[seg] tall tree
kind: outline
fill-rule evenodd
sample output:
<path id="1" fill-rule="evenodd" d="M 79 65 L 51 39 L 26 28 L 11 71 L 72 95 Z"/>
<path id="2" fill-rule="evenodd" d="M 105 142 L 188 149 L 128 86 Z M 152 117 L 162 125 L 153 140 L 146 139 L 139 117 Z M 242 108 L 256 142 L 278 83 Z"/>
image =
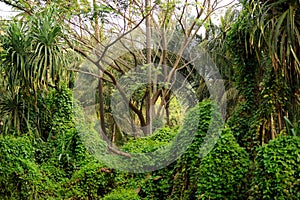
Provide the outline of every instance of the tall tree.
<path id="1" fill-rule="evenodd" d="M 299 96 L 299 47 L 300 43 L 299 38 L 299 1 L 256 1 L 244 1 L 243 9 L 227 38 L 227 42 L 232 51 L 235 75 L 235 80 L 237 83 L 237 87 L 242 95 L 241 102 L 243 102 L 232 119 L 231 124 L 238 136 L 239 143 L 250 149 L 255 149 L 254 146 L 267 143 L 285 130 L 286 119 L 288 118 L 296 124 L 299 124 L 299 111 L 300 107 Z"/>
<path id="2" fill-rule="evenodd" d="M 3 118 L 7 126 L 5 127 L 13 127 L 17 133 L 28 130 L 29 120 L 32 109 L 39 113 L 39 110 L 37 105 L 38 97 L 41 91 L 45 91 L 50 87 L 59 88 L 62 80 L 66 78 L 67 73 L 66 68 L 68 64 L 67 59 L 68 52 L 65 47 L 61 42 L 62 36 L 62 28 L 57 22 L 52 19 L 55 14 L 55 9 L 47 9 L 29 17 L 20 22 L 12 22 L 7 26 L 4 34 L 1 38 L 2 47 L 1 56 L 1 70 L 5 75 L 3 82 L 6 91 L 1 99 L 1 118 Z"/>
<path id="3" fill-rule="evenodd" d="M 300 84 L 299 80 L 300 74 L 300 50 L 300 36 L 299 32 L 300 22 L 300 10 L 299 12 L 300 1 L 285 1 L 283 0 L 274 2 L 265 1 L 267 2 L 250 1 L 249 4 L 251 10 L 255 15 L 256 26 L 253 27 L 250 42 L 257 53 L 260 63 L 265 62 L 267 56 L 271 67 L 272 79 L 268 82 L 275 86 L 265 84 L 266 90 L 264 94 L 269 100 L 271 108 L 271 112 L 269 114 L 270 138 L 274 139 L 285 126 L 285 122 L 284 117 L 290 118 L 294 123 L 298 123 L 300 110 L 299 93 Z"/>

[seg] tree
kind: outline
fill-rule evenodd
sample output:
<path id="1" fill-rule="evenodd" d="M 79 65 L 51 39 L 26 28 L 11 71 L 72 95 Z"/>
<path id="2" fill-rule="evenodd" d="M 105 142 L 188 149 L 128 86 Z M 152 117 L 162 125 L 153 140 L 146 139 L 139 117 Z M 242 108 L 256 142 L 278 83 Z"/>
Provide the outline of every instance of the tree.
<path id="1" fill-rule="evenodd" d="M 245 1 L 243 5 L 243 10 L 239 16 L 237 21 L 233 26 L 228 35 L 227 41 L 232 53 L 237 88 L 242 95 L 241 104 L 231 119 L 230 123 L 241 145 L 253 150 L 255 146 L 264 144 L 275 138 L 280 132 L 285 131 L 285 117 L 290 118 L 293 123 L 297 124 L 299 119 L 299 101 L 298 97 L 299 89 L 299 71 L 298 56 L 299 44 L 298 34 L 299 30 L 296 26 L 299 22 L 297 17 L 299 14 L 297 7 L 299 1 L 279 1 L 275 2 L 255 1 Z"/>
<path id="2" fill-rule="evenodd" d="M 300 38 L 299 29 L 300 22 L 299 18 L 300 14 L 299 8 L 300 4 L 299 0 L 289 1 L 282 0 L 274 2 L 265 1 L 261 2 L 255 1 L 250 1 L 249 3 L 252 9 L 255 13 L 257 25 L 253 29 L 251 40 L 257 39 L 257 42 L 252 43 L 256 51 L 264 52 L 269 58 L 273 69 L 274 78 L 280 82 L 276 84 L 285 92 L 273 91 L 278 93 L 274 94 L 274 110 L 271 114 L 271 121 L 277 121 L 278 127 L 272 124 L 272 139 L 284 126 L 284 116 L 289 117 L 294 122 L 299 123 L 295 120 L 299 119 L 300 108 L 299 93 L 299 88 L 300 84 L 299 80 L 300 74 L 300 64 L 299 60 Z M 280 98 L 281 94 L 288 98 L 280 101 L 276 100 L 275 98 Z"/>
<path id="3" fill-rule="evenodd" d="M 196 37 L 201 26 L 218 7 L 216 2 L 206 1 L 202 4 L 198 3 L 177 3 L 170 1 L 151 4 L 149 1 L 146 1 L 150 8 L 138 2 L 133 2 L 129 5 L 113 2 L 102 2 L 101 7 L 109 11 L 108 15 L 113 16 L 113 20 L 106 16 L 100 19 L 106 23 L 110 23 L 110 27 L 103 24 L 101 31 L 105 36 L 108 44 L 100 43 L 95 54 L 98 59 L 90 59 L 88 52 L 93 50 L 92 46 L 87 45 L 89 37 L 81 37 L 78 35 L 72 36 L 78 39 L 77 42 L 83 47 L 73 46 L 73 48 L 86 58 L 103 72 L 103 81 L 108 83 L 116 88 L 121 94 L 121 98 L 128 103 L 133 116 L 137 117 L 139 126 L 144 127 L 151 126 L 152 120 L 160 115 L 159 110 L 167 112 L 167 125 L 168 123 L 169 104 L 174 95 L 170 92 L 170 88 L 160 87 L 156 81 L 156 77 L 155 72 L 150 72 L 151 67 L 147 67 L 148 73 L 153 73 L 153 78 L 152 82 L 145 91 L 144 96 L 135 100 L 126 96 L 124 89 L 120 85 L 118 79 L 139 65 L 158 63 L 158 68 L 166 65 L 172 68 L 168 71 L 166 67 L 163 71 L 167 83 L 171 84 L 170 80 L 180 71 L 188 75 L 193 73 L 193 69 L 189 61 L 183 59 L 183 54 L 187 49 L 192 40 Z M 127 48 L 135 41 L 131 37 L 131 33 L 137 30 L 141 32 L 140 38 L 145 36 L 146 40 L 145 51 L 137 49 L 131 50 Z M 175 45 L 173 42 L 176 37 L 183 41 L 182 44 L 179 44 L 177 55 L 172 54 L 167 51 L 168 46 Z M 159 38 L 159 42 L 156 41 L 157 48 L 154 48 L 150 51 L 149 45 L 151 36 L 154 37 L 152 33 L 156 33 L 155 37 Z M 127 51 L 127 53 L 121 56 L 114 52 L 116 43 L 120 43 L 125 45 L 119 48 Z M 195 8 L 195 16 L 188 16 L 186 13 L 190 11 Z M 155 105 L 159 102 L 164 109 L 159 108 L 155 109 Z M 143 22 L 147 23 L 146 30 L 141 26 Z M 109 39 L 107 36 L 107 31 L 112 35 Z M 83 27 L 78 27 L 86 32 L 88 31 Z M 121 5 L 119 10 L 115 5 Z M 136 14 L 138 8 L 140 15 Z M 145 129 L 143 134 L 148 134 Z M 83 51 L 88 48 L 90 51 Z M 115 25 L 115 20 L 119 23 Z M 151 24 L 151 30 L 148 29 Z"/>
<path id="4" fill-rule="evenodd" d="M 75 1 L 70 5 L 74 12 L 64 8 L 64 4 L 60 1 L 47 1 L 43 3 L 39 1 L 33 1 L 29 3 L 5 1 L 5 2 L 30 15 L 38 8 L 51 7 L 55 7 L 58 12 L 54 18 L 59 24 L 68 26 L 68 34 L 64 36 L 64 40 L 68 43 L 69 47 L 77 52 L 85 59 L 90 61 L 98 70 L 92 76 L 100 78 L 99 91 L 99 103 L 101 126 L 104 131 L 115 124 L 114 119 L 104 114 L 104 110 L 111 110 L 105 101 L 105 91 L 101 92 L 101 88 L 105 85 L 106 89 L 116 87 L 124 101 L 128 102 L 130 111 L 133 117 L 132 124 L 137 124 L 142 127 L 144 134 L 148 134 L 150 130 L 144 127 L 150 127 L 153 120 L 162 115 L 162 111 L 166 113 L 166 123 L 170 125 L 169 119 L 170 113 L 170 103 L 174 97 L 170 87 L 166 87 L 167 84 L 171 85 L 174 78 L 179 73 L 183 73 L 187 80 L 191 84 L 198 81 L 192 78 L 195 70 L 191 64 L 192 57 L 187 60 L 183 59 L 183 54 L 187 52 L 192 42 L 196 38 L 201 27 L 209 18 L 213 12 L 220 8 L 217 1 L 212 1 L 208 0 L 201 3 L 197 2 L 179 2 L 171 1 L 153 2 L 149 1 L 141 2 L 133 1 L 129 4 L 122 1 L 108 1 L 94 2 L 92 6 L 85 1 Z M 119 79 L 127 73 L 139 65 L 152 64 L 157 62 L 158 68 L 163 68 L 163 74 L 166 78 L 165 82 L 166 86 L 159 85 L 156 81 L 157 74 L 146 67 L 149 73 L 153 73 L 154 76 L 152 81 L 145 90 L 141 98 L 128 97 L 124 94 L 124 90 L 119 83 Z M 144 50 L 139 50 L 131 51 L 127 48 L 127 54 L 111 58 L 115 52 L 111 52 L 117 43 L 124 43 L 124 50 L 134 39 L 129 40 L 132 33 L 137 30 L 141 32 L 141 37 L 146 36 L 147 43 Z M 156 47 L 149 49 L 149 43 L 154 43 L 149 39 L 153 36 L 155 32 L 156 42 Z M 89 71 L 76 68 L 72 70 L 86 74 L 91 73 Z M 170 46 L 177 48 L 177 53 L 171 53 L 167 51 Z M 146 32 L 142 25 L 143 23 L 147 23 Z M 176 44 L 176 36 L 181 42 L 181 44 Z M 92 58 L 91 54 L 95 54 L 95 58 Z M 164 66 L 169 66 L 170 71 Z M 113 60 L 109 64 L 108 60 Z"/>
<path id="5" fill-rule="evenodd" d="M 57 22 L 52 19 L 55 14 L 55 9 L 47 9 L 25 19 L 21 22 L 12 22 L 6 27 L 6 31 L 1 39 L 3 51 L 1 53 L 1 70 L 5 75 L 3 79 L 3 86 L 7 90 L 2 94 L 1 103 L 1 117 L 4 121 L 5 127 L 10 128 L 19 133 L 24 131 L 25 133 L 32 126 L 38 126 L 39 120 L 35 119 L 31 125 L 29 121 L 33 111 L 39 112 L 39 109 L 44 109 L 38 107 L 38 97 L 49 88 L 60 88 L 62 82 L 68 79 L 66 68 L 68 64 L 67 55 L 71 56 L 69 52 L 61 42 L 62 34 L 62 28 Z"/>

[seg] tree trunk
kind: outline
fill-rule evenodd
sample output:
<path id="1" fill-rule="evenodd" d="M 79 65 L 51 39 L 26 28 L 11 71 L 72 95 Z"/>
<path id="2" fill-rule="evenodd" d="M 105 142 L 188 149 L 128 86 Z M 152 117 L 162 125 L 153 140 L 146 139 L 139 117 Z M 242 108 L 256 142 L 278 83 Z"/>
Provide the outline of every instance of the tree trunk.
<path id="1" fill-rule="evenodd" d="M 147 13 L 146 22 L 145 20 L 146 26 L 146 64 L 149 65 L 148 68 L 148 83 L 146 93 L 147 91 L 146 98 L 146 120 L 147 128 L 144 130 L 147 132 L 143 132 L 147 135 L 150 134 L 152 130 L 152 112 L 151 97 L 152 89 L 151 84 L 152 86 L 151 73 L 151 49 L 151 19 L 149 13 Z M 148 11 L 146 12 L 150 12 L 151 2 L 151 0 L 146 0 L 145 5 L 145 9 Z"/>
<path id="2" fill-rule="evenodd" d="M 103 96 L 104 98 L 103 91 L 103 82 L 101 78 L 103 76 L 103 72 L 99 69 L 98 68 L 99 77 L 100 77 L 98 81 L 98 85 L 99 101 L 99 105 L 100 121 L 101 129 L 106 136 L 107 136 L 107 134 L 105 126 L 104 109 L 104 103 Z M 94 16 L 95 17 L 94 21 L 95 25 L 94 29 L 95 31 L 96 45 L 98 45 L 98 43 L 100 40 L 100 32 L 98 16 L 96 12 L 96 6 L 97 8 L 96 0 L 93 0 Z"/>

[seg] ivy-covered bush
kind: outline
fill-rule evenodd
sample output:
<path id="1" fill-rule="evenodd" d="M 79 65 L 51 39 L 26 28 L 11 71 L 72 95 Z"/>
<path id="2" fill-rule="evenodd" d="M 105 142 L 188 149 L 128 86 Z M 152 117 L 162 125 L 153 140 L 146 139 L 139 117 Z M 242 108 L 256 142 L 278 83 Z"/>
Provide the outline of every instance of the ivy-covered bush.
<path id="1" fill-rule="evenodd" d="M 39 112 L 35 113 L 34 111 L 33 115 L 38 122 L 39 123 L 35 122 L 35 124 L 39 124 L 38 129 L 43 140 L 46 140 L 57 135 L 61 134 L 62 131 L 67 130 L 74 127 L 73 120 L 73 109 L 72 94 L 71 90 L 64 86 L 58 89 L 51 89 L 44 94 L 40 94 L 38 101 Z"/>
<path id="2" fill-rule="evenodd" d="M 125 151 L 135 153 L 144 153 L 153 152 L 160 148 L 165 146 L 169 144 L 176 135 L 178 127 L 174 128 L 165 127 L 160 129 L 159 129 L 152 134 L 151 136 L 147 137 L 131 139 L 121 147 Z"/>
<path id="3" fill-rule="evenodd" d="M 229 128 L 223 128 L 221 116 L 218 112 L 215 112 L 217 108 L 211 101 L 207 100 L 199 103 L 195 108 L 191 109 L 186 118 L 182 129 L 178 134 L 188 135 L 194 133 L 194 140 L 187 150 L 180 158 L 177 162 L 174 171 L 174 183 L 170 195 L 171 199 L 244 199 L 247 186 L 247 174 L 249 171 L 250 161 L 248 155 L 245 150 L 238 145 L 232 133 Z M 213 144 L 213 140 L 217 142 L 210 151 L 203 151 L 203 144 L 209 143 Z M 208 134 L 211 140 L 207 139 Z M 204 154 L 200 157 L 201 152 Z"/>
<path id="4" fill-rule="evenodd" d="M 52 90 L 44 99 L 46 108 L 37 113 L 44 121 L 40 124 L 44 133 L 40 136 L 29 134 L 31 136 L 21 136 L 17 137 L 0 135 L 0 199 L 84 199 L 87 197 L 98 199 L 112 190 L 114 180 L 112 171 L 106 168 L 88 153 L 82 142 L 78 132 L 74 126 L 73 119 L 71 95 L 70 90 L 61 88 L 60 90 Z M 46 117 L 49 113 L 51 115 Z"/>
<path id="5" fill-rule="evenodd" d="M 197 173 L 197 199 L 236 199 L 238 200 L 247 198 L 246 194 L 247 186 L 247 175 L 249 171 L 250 162 L 249 157 L 245 150 L 238 145 L 235 139 L 229 128 L 224 129 L 217 143 L 211 152 L 206 156 L 202 160 L 199 169 Z"/>
<path id="6" fill-rule="evenodd" d="M 48 118 L 42 118 L 47 122 L 47 126 L 43 131 L 42 137 L 35 144 L 35 156 L 37 163 L 41 164 L 56 167 L 58 171 L 62 169 L 65 173 L 65 177 L 69 178 L 73 172 L 74 168 L 76 168 L 77 162 L 84 158 L 83 157 L 87 155 L 86 151 L 80 139 L 79 134 L 75 127 L 73 119 L 73 115 L 72 94 L 70 90 L 64 87 L 50 91 L 44 103 L 48 111 L 41 111 L 41 113 L 45 112 L 49 114 Z"/>
<path id="7" fill-rule="evenodd" d="M 150 173 L 138 174 L 118 174 L 117 181 L 118 185 L 122 186 L 126 185 L 126 188 L 138 189 L 140 198 L 159 200 L 160 199 L 186 199 L 194 197 L 196 192 L 197 184 L 196 180 L 197 178 L 196 172 L 198 171 L 201 159 L 199 157 L 200 148 L 207 133 L 212 117 L 216 120 L 211 123 L 218 123 L 221 116 L 212 116 L 212 109 L 214 109 L 211 102 L 209 100 L 205 100 L 189 111 L 181 128 L 177 129 L 163 128 L 157 131 L 152 135 L 148 137 L 129 140 L 122 148 L 124 151 L 133 152 L 146 153 L 155 151 L 164 146 L 170 145 L 172 152 L 176 153 L 177 148 L 181 151 L 188 147 L 187 151 L 175 162 L 167 167 Z M 191 187 L 193 191 L 190 191 Z"/>
<path id="8" fill-rule="evenodd" d="M 80 168 L 74 172 L 73 176 L 71 177 L 69 182 L 65 185 L 66 191 L 66 197 L 74 199 L 98 199 L 109 193 L 114 186 L 114 175 L 113 170 L 107 168 L 102 164 L 96 160 L 92 157 L 89 157 L 81 163 Z"/>
<path id="9" fill-rule="evenodd" d="M 254 176 L 253 180 L 251 184 L 250 199 L 261 200 L 261 199 L 268 200 L 278 199 L 291 200 L 300 199 L 300 137 L 294 136 L 280 136 L 269 143 L 263 146 L 258 149 L 258 153 L 255 159 L 255 165 Z"/>
<path id="10" fill-rule="evenodd" d="M 221 120 L 221 116 L 212 116 L 212 112 L 214 108 L 210 100 L 204 100 L 197 105 L 188 112 L 184 120 L 184 123 L 180 130 L 178 134 L 181 140 L 180 145 L 184 145 L 188 147 L 187 151 L 178 159 L 175 165 L 174 173 L 174 181 L 171 195 L 172 199 L 192 199 L 196 198 L 195 194 L 197 187 L 197 174 L 201 162 L 200 153 L 201 148 L 210 125 L 210 123 L 217 123 Z M 190 139 L 194 139 L 191 142 Z"/>
<path id="11" fill-rule="evenodd" d="M 143 179 L 140 179 L 139 183 L 140 183 L 139 187 L 140 191 L 139 192 L 139 196 L 145 199 L 157 200 L 164 199 L 168 199 L 170 195 L 172 192 L 172 187 L 174 182 L 173 175 L 174 164 L 172 164 L 167 167 L 153 172 L 152 173 L 144 174 Z"/>
<path id="12" fill-rule="evenodd" d="M 54 182 L 46 176 L 46 175 L 35 162 L 34 155 L 34 148 L 32 144 L 32 140 L 27 136 L 15 138 L 11 136 L 0 136 L 0 199 L 44 199 L 59 198 L 58 195 L 57 189 L 60 186 Z"/>
<path id="13" fill-rule="evenodd" d="M 149 173 L 134 174 L 130 173 L 118 173 L 116 180 L 117 184 L 122 187 L 126 186 L 126 188 L 136 189 L 139 191 L 138 194 L 141 198 L 152 199 L 166 199 L 172 186 L 173 177 L 172 176 L 172 170 L 175 165 L 171 165 L 166 168 L 162 169 Z M 131 139 L 121 147 L 124 151 L 136 153 L 147 153 L 156 151 L 164 147 L 169 145 L 177 134 L 178 130 L 178 127 L 173 128 L 165 127 L 155 131 L 152 135 L 147 137 L 141 138 Z"/>

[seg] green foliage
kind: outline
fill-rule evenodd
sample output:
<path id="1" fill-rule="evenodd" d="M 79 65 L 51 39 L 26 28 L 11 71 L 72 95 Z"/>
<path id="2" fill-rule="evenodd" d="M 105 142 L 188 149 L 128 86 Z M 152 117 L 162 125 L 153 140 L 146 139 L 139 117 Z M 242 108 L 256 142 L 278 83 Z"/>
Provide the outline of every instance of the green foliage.
<path id="1" fill-rule="evenodd" d="M 275 138 L 282 131 L 286 129 L 284 117 L 288 116 L 292 123 L 298 123 L 299 117 L 299 65 L 299 31 L 296 24 L 300 22 L 297 17 L 299 14 L 299 10 L 294 8 L 299 6 L 299 1 L 269 1 L 264 2 L 253 0 L 243 2 L 243 8 L 237 20 L 233 25 L 226 39 L 233 58 L 233 66 L 236 85 L 241 95 L 241 106 L 231 118 L 229 124 L 234 131 L 240 145 L 247 148 L 248 152 L 251 152 L 251 157 L 255 156 L 256 147 L 264 144 Z"/>
<path id="2" fill-rule="evenodd" d="M 249 157 L 245 150 L 238 145 L 229 128 L 224 129 L 221 136 L 213 150 L 206 156 L 202 160 L 200 166 L 196 175 L 198 176 L 197 181 L 197 199 L 246 199 L 247 181 L 247 174 L 249 171 L 250 162 Z"/>
<path id="3" fill-rule="evenodd" d="M 165 199 L 168 197 L 169 191 L 172 185 L 172 172 L 173 164 L 165 168 L 149 173 L 136 174 L 126 173 L 119 173 L 116 178 L 116 184 L 122 187 L 139 190 L 139 196 L 143 198 L 154 199 Z M 178 128 L 172 128 L 166 127 L 158 130 L 150 136 L 143 138 L 130 139 L 122 148 L 124 150 L 128 152 L 139 153 L 148 153 L 156 151 L 164 150 L 164 147 L 170 147 L 171 142 L 172 143 L 178 132 Z M 149 162 L 161 162 L 160 158 L 157 160 L 149 160 Z"/>
<path id="4" fill-rule="evenodd" d="M 57 164 L 56 167 L 60 167 L 65 170 L 71 172 L 77 160 L 77 156 L 82 157 L 83 152 L 85 152 L 84 148 L 80 141 L 79 135 L 74 126 L 73 121 L 73 115 L 72 98 L 71 91 L 68 89 L 63 87 L 58 90 L 50 90 L 44 98 L 39 99 L 44 101 L 40 105 L 45 106 L 35 115 L 39 116 L 32 116 L 36 119 L 40 119 L 41 121 L 39 125 L 41 133 L 41 138 L 36 140 L 36 159 L 38 163 L 50 163 L 50 165 Z"/>
<path id="5" fill-rule="evenodd" d="M 103 200 L 139 200 L 141 199 L 134 190 L 130 190 L 121 188 L 122 189 L 116 189 L 114 190 L 103 198 Z"/>
<path id="6" fill-rule="evenodd" d="M 174 181 L 173 177 L 174 173 L 173 171 L 174 167 L 174 164 L 172 164 L 167 167 L 153 172 L 150 174 L 145 174 L 140 181 L 140 185 L 139 186 L 140 190 L 139 194 L 142 198 L 149 199 L 157 200 L 164 199 L 168 199 L 170 195 L 172 192 L 172 188 Z"/>
<path id="7" fill-rule="evenodd" d="M 57 129 L 64 130 L 68 129 L 73 126 L 73 107 L 72 92 L 64 86 L 61 89 L 57 90 L 52 90 L 49 94 L 47 100 L 46 98 L 47 106 L 47 107 L 50 111 L 52 116 L 51 115 L 52 121 L 52 128 L 54 132 L 58 131 L 54 129 Z"/>
<path id="8" fill-rule="evenodd" d="M 113 187 L 114 179 L 114 175 L 112 170 L 107 168 L 102 164 L 97 161 L 92 157 L 85 159 L 80 165 L 80 169 L 74 172 L 74 173 L 65 187 L 66 189 L 66 196 L 70 198 L 81 199 L 97 199 L 102 196 L 108 193 Z"/>
<path id="9" fill-rule="evenodd" d="M 107 144 L 99 138 L 94 124 L 74 123 L 72 92 L 65 86 L 70 78 L 75 79 L 74 74 L 67 75 L 67 67 L 76 68 L 78 60 L 70 46 L 84 54 L 95 41 L 90 41 L 90 37 L 85 37 L 85 28 L 96 27 L 98 16 L 103 24 L 114 9 L 105 5 L 90 4 L 87 0 L 65 2 L 61 0 L 48 2 L 36 1 L 32 4 L 21 1 L 6 1 L 31 15 L 18 20 L 4 25 L 0 40 L 0 125 L 3 129 L 0 135 L 0 199 L 138 199 L 300 199 L 300 191 L 299 86 L 300 67 L 299 58 L 299 1 L 266 1 L 246 0 L 238 17 L 236 12 L 229 10 L 221 20 L 221 24 L 218 28 L 209 20 L 196 22 L 197 26 L 204 23 L 206 30 L 206 39 L 198 38 L 211 52 L 223 78 L 227 94 L 227 104 L 230 108 L 228 124 L 230 128 L 223 128 L 221 114 L 214 112 L 218 109 L 210 100 L 204 100 L 189 111 L 181 127 L 181 114 L 179 101 L 175 98 L 165 105 L 169 107 L 171 128 L 161 128 L 152 135 L 144 138 L 130 138 L 125 142 L 112 116 L 104 117 L 109 139 L 113 136 L 117 144 L 124 144 L 121 150 L 142 155 L 131 160 L 134 164 L 142 160 L 154 166 L 169 159 L 177 160 L 165 168 L 152 172 L 136 174 L 125 173 L 109 168 L 88 153 L 108 153 Z M 110 99 L 113 89 L 108 72 L 117 79 L 131 69 L 130 64 L 137 65 L 143 63 L 142 53 L 131 52 L 115 60 L 115 66 L 108 67 L 103 80 L 103 96 L 96 98 L 96 102 L 104 101 L 105 113 L 111 113 Z M 196 84 L 198 97 L 204 99 L 209 95 L 204 80 L 191 70 L 182 69 L 181 72 Z M 135 79 L 131 88 L 134 93 L 130 101 L 137 106 L 143 116 L 145 91 Z M 173 2 L 161 3 L 157 2 L 159 8 L 167 12 L 164 25 L 171 24 L 171 15 L 178 4 Z M 67 31 L 63 22 L 74 19 L 79 22 L 82 29 L 74 34 L 70 25 Z M 136 4 L 132 7 L 123 1 L 115 4 L 119 9 L 134 11 Z M 153 118 L 153 128 L 163 125 L 163 120 Z M 175 58 L 167 53 L 167 64 L 172 64 Z M 150 152 L 162 153 L 155 158 L 149 157 Z M 64 20 L 55 20 L 62 12 L 65 16 Z M 105 30 L 101 37 L 101 41 L 107 40 Z M 160 51 L 152 58 L 157 60 L 160 56 Z M 249 157 L 254 158 L 251 170 Z M 173 154 L 165 157 L 169 149 Z M 71 37 L 66 36 L 67 32 L 72 33 Z M 276 137 L 280 133 L 288 135 Z M 239 104 L 233 105 L 238 98 Z M 176 123 L 180 127 L 172 128 Z M 132 74 L 135 78 L 140 74 Z M 187 63 L 180 61 L 180 65 Z"/>
<path id="10" fill-rule="evenodd" d="M 45 142 L 35 140 L 28 137 L 20 137 L 16 138 L 11 136 L 1 136 L 0 145 L 0 198 L 5 199 L 62 199 L 66 198 L 79 199 L 84 199 L 89 198 L 96 199 L 107 194 L 114 186 L 114 179 L 115 175 L 112 170 L 107 168 L 93 157 L 89 155 L 81 142 L 77 132 L 72 130 L 60 130 L 61 134 Z"/>
<path id="11" fill-rule="evenodd" d="M 182 150 L 189 146 L 188 150 L 182 155 L 180 159 L 167 167 L 150 173 L 140 174 L 119 174 L 116 179 L 116 184 L 128 188 L 138 188 L 140 197 L 148 199 L 176 199 L 194 197 L 197 185 L 197 173 L 201 160 L 199 158 L 200 148 L 207 133 L 210 124 L 217 126 L 220 121 L 220 116 L 211 111 L 215 108 L 209 100 L 207 100 L 200 103 L 189 111 L 182 127 L 178 131 L 168 128 L 161 129 L 150 136 L 145 138 L 131 139 L 123 146 L 123 150 L 130 152 L 142 152 L 146 153 L 155 151 L 166 145 L 171 144 L 172 150 L 176 151 L 177 149 Z M 194 188 L 193 194 L 184 194 L 186 189 L 189 189 Z M 178 156 L 175 151 L 173 156 Z M 216 136 L 217 132 L 210 136 Z M 154 162 L 152 159 L 148 162 Z M 213 127 L 212 130 L 217 131 Z"/>
<path id="12" fill-rule="evenodd" d="M 213 104 L 208 100 L 200 103 L 194 108 L 189 111 L 183 125 L 173 140 L 181 139 L 183 142 L 189 142 L 188 138 L 193 134 L 195 137 L 186 152 L 174 163 L 165 168 L 148 174 L 132 175 L 129 174 L 122 178 L 118 178 L 117 183 L 121 185 L 128 185 L 125 187 L 138 187 L 140 190 L 139 195 L 144 198 L 149 199 L 241 199 L 246 198 L 246 190 L 248 189 L 247 180 L 247 174 L 249 170 L 250 163 L 247 152 L 237 144 L 234 137 L 229 129 L 224 129 L 217 143 L 210 153 L 201 159 L 200 156 L 201 148 L 211 123 L 214 127 L 219 125 L 221 116 L 213 112 L 215 108 Z M 140 145 L 137 142 L 146 140 L 146 138 L 133 140 L 126 144 L 126 148 L 130 151 L 130 147 L 134 150 L 139 149 L 139 152 L 143 151 L 145 145 Z M 161 131 L 148 138 L 157 141 L 163 140 L 168 134 Z M 217 137 L 218 129 L 213 129 L 213 133 L 210 137 Z M 146 146 L 145 152 L 152 150 Z"/>
<path id="13" fill-rule="evenodd" d="M 144 153 L 153 152 L 164 146 L 168 145 L 176 135 L 177 133 L 177 129 L 179 128 L 172 128 L 166 127 L 158 130 L 148 137 L 137 138 L 135 139 L 131 139 L 122 146 L 122 149 L 125 151 L 135 153 Z"/>
<path id="14" fill-rule="evenodd" d="M 37 104 L 36 108 L 31 108 L 29 120 L 30 130 L 35 130 L 44 141 L 48 140 L 52 137 L 61 133 L 65 130 L 71 129 L 74 127 L 73 122 L 73 110 L 72 95 L 71 90 L 65 87 L 67 86 L 63 86 L 59 89 L 50 89 L 45 92 L 42 91 L 38 93 L 37 100 Z"/>
<path id="15" fill-rule="evenodd" d="M 300 199 L 300 138 L 296 136 L 280 136 L 270 142 L 270 143 L 259 148 L 257 156 L 255 159 L 255 164 L 254 177 L 251 183 L 252 187 L 250 193 L 251 199 L 296 199 Z"/>
<path id="16" fill-rule="evenodd" d="M 21 94 L 8 91 L 2 91 L 0 95 L 0 115 L 1 121 L 3 125 L 1 132 L 6 133 L 16 133 L 20 134 L 21 130 L 27 133 L 28 129 L 29 128 L 26 128 L 28 124 L 28 117 L 29 116 L 24 113 L 29 110 L 27 109 L 28 104 L 22 99 L 22 95 Z"/>
<path id="17" fill-rule="evenodd" d="M 258 140 L 256 133 L 256 129 L 251 127 L 256 126 L 256 120 L 253 119 L 254 114 L 253 113 L 257 110 L 256 101 L 258 94 L 257 95 L 256 81 L 257 77 L 256 72 L 258 68 L 258 62 L 255 54 L 251 51 L 249 46 L 247 43 L 249 39 L 250 35 L 248 31 L 253 24 L 253 22 L 247 19 L 247 8 L 244 8 L 238 17 L 237 21 L 233 24 L 230 30 L 228 31 L 226 39 L 227 48 L 229 49 L 232 56 L 234 74 L 234 78 L 235 84 L 241 96 L 239 102 L 235 111 L 229 120 L 228 124 L 232 128 L 234 135 L 237 139 L 237 142 L 243 147 L 247 148 L 247 151 L 250 152 L 258 145 L 256 141 Z"/>
<path id="18" fill-rule="evenodd" d="M 0 141 L 0 195 L 1 199 L 47 199 L 57 197 L 58 193 L 54 192 L 58 189 L 58 185 L 50 180 L 35 162 L 34 155 L 34 148 L 31 139 L 27 137 L 22 137 L 16 138 L 8 136 L 4 137 L 1 136 Z"/>
<path id="19" fill-rule="evenodd" d="M 30 91 L 35 92 L 45 86 L 47 87 L 52 84 L 58 85 L 60 82 L 59 80 L 61 75 L 63 75 L 63 70 L 66 66 L 66 53 L 59 40 L 62 38 L 62 30 L 60 25 L 54 20 L 53 16 L 55 15 L 53 9 L 46 9 L 42 12 L 39 12 L 33 17 L 26 18 L 26 21 L 20 22 L 12 22 L 6 29 L 6 34 L 1 38 L 2 42 L 2 48 L 6 51 L 2 52 L 3 64 L 2 66 L 7 75 L 7 83 L 11 88 L 9 89 L 14 89 L 18 86 L 22 86 L 21 90 Z"/>
<path id="20" fill-rule="evenodd" d="M 29 17 L 24 18 L 22 22 L 16 21 L 11 21 L 8 25 L 4 27 L 5 32 L 0 39 L 1 46 L 0 59 L 0 69 L 1 73 L 6 74 L 2 78 L 0 88 L 6 88 L 2 92 L 0 98 L 0 118 L 5 127 L 4 132 L 17 134 L 26 133 L 30 131 L 40 133 L 46 131 L 41 127 L 46 120 L 42 117 L 49 117 L 48 107 L 44 103 L 45 98 L 47 98 L 47 93 L 50 88 L 60 90 L 62 85 L 67 82 L 68 76 L 66 70 L 70 60 L 71 55 L 71 51 L 66 49 L 62 41 L 63 33 L 62 26 L 54 19 L 55 13 L 55 8 L 47 8 Z"/>
<path id="21" fill-rule="evenodd" d="M 5 136 L 1 135 L 0 155 L 1 165 L 1 191 L 0 195 L 1 199 L 38 199 L 54 199 L 71 198 L 78 199 L 88 197 L 98 198 L 96 196 L 102 196 L 109 192 L 114 180 L 112 173 L 105 171 L 100 171 L 106 168 L 89 155 L 81 141 L 80 135 L 75 128 L 73 122 L 73 109 L 70 89 L 62 88 L 58 90 L 53 89 L 46 94 L 41 95 L 40 99 L 44 107 L 40 108 L 40 112 L 33 113 L 30 119 L 34 121 L 38 117 L 41 121 L 39 125 L 43 134 L 42 137 L 23 137 L 15 138 L 11 136 Z"/>
<path id="22" fill-rule="evenodd" d="M 213 112 L 215 108 L 212 103 L 208 100 L 204 100 L 197 105 L 188 112 L 183 125 L 178 135 L 183 138 L 183 142 L 178 145 L 189 145 L 187 150 L 180 158 L 176 163 L 174 179 L 175 179 L 173 188 L 174 192 L 172 198 L 180 199 L 191 198 L 195 198 L 195 194 L 197 185 L 196 181 L 198 177 L 197 174 L 201 161 L 200 155 L 200 151 L 203 150 L 203 146 L 204 141 L 209 129 L 210 125 L 220 128 L 217 124 L 220 122 L 221 116 L 219 115 L 213 116 Z M 215 137 L 218 137 L 218 130 L 214 130 L 211 135 L 210 139 L 214 140 Z M 193 141 L 189 140 L 193 138 Z"/>

